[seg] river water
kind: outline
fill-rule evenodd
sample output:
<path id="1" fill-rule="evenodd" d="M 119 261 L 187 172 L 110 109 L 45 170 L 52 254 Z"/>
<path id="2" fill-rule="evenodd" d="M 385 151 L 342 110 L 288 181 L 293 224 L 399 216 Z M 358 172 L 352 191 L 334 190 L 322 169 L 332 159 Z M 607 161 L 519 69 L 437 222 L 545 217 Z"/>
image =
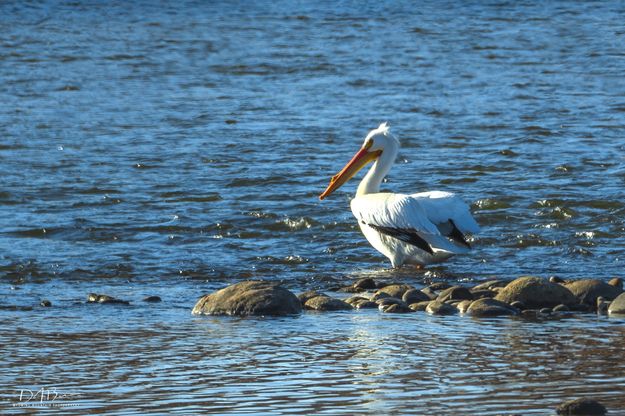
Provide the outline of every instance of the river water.
<path id="1" fill-rule="evenodd" d="M 587 315 L 535 321 L 509 319 L 473 320 L 465 317 L 389 316 L 376 311 L 316 314 L 280 319 L 242 319 L 194 317 L 189 313 L 198 296 L 242 279 L 277 279 L 294 291 L 330 288 L 366 276 L 420 286 L 436 280 L 461 283 L 525 275 L 607 279 L 622 274 L 625 251 L 625 140 L 625 6 L 620 2 L 373 2 L 150 2 L 17 1 L 0 3 L 0 346 L 0 413 L 60 412 L 52 407 L 18 407 L 20 391 L 55 390 L 72 397 L 62 414 L 275 413 L 551 414 L 560 401 L 585 396 L 598 397 L 613 413 L 625 407 L 624 321 Z M 471 253 L 423 271 L 394 269 L 364 241 L 348 208 L 357 183 L 355 179 L 322 203 L 316 197 L 360 145 L 366 132 L 387 120 L 403 148 L 383 188 L 406 193 L 437 189 L 456 192 L 469 203 L 482 228 Z M 131 306 L 84 304 L 89 292 L 105 293 L 131 302 Z M 162 296 L 158 305 L 141 302 L 148 295 Z M 51 309 L 38 306 L 43 298 L 52 301 Z"/>

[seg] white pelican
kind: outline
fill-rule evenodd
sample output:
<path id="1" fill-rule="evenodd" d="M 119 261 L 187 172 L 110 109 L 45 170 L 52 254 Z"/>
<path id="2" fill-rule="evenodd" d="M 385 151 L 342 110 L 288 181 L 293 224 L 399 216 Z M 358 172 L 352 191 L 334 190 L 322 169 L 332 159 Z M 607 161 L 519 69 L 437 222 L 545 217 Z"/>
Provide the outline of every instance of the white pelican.
<path id="1" fill-rule="evenodd" d="M 361 230 L 371 245 L 390 260 L 393 267 L 399 267 L 403 264 L 413 264 L 420 267 L 430 263 L 443 261 L 455 254 L 465 253 L 471 248 L 464 234 L 477 234 L 480 228 L 469 211 L 469 207 L 456 195 L 448 192 L 436 191 L 411 194 L 379 193 L 381 183 L 393 164 L 398 154 L 399 141 L 390 133 L 388 123 L 382 123 L 378 128 L 373 130 L 367 135 L 361 148 L 340 172 L 332 178 L 329 185 L 319 198 L 322 200 L 345 183 L 370 161 L 374 161 L 373 165 L 358 186 L 355 198 L 351 200 L 351 209 L 359 224 Z"/>

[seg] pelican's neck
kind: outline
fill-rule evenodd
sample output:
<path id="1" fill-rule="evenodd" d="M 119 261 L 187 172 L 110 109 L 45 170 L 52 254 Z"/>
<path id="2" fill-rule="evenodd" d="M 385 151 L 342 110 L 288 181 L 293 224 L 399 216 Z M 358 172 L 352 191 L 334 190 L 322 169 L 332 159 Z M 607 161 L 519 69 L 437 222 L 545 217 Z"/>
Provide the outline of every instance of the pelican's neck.
<path id="1" fill-rule="evenodd" d="M 356 196 L 360 196 L 379 192 L 382 181 L 387 174 L 394 163 L 398 153 L 398 146 L 394 144 L 384 149 L 381 155 L 374 163 L 357 188 Z"/>

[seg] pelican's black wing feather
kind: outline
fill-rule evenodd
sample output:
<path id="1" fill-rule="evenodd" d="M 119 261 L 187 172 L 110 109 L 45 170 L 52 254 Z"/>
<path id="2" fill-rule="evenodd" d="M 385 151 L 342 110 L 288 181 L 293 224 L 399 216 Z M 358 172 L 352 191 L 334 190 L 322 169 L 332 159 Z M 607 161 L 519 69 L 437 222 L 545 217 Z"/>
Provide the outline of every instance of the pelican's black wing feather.
<path id="1" fill-rule="evenodd" d="M 418 234 L 415 229 L 404 229 L 391 227 L 381 226 L 374 224 L 366 224 L 375 230 L 385 235 L 396 238 L 400 240 L 413 245 L 433 255 L 434 253 L 433 249 L 427 242 L 427 241 L 420 236 Z"/>

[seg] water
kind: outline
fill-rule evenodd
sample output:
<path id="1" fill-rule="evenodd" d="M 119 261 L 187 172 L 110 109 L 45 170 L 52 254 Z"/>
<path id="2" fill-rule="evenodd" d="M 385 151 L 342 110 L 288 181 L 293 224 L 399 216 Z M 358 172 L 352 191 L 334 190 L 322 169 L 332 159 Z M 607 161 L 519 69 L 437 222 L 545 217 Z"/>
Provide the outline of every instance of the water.
<path id="1" fill-rule="evenodd" d="M 622 353 L 623 321 L 589 316 L 542 322 L 430 317 L 420 314 L 392 318 L 375 312 L 315 315 L 279 320 L 194 318 L 189 313 L 198 296 L 248 277 L 280 280 L 295 291 L 330 288 L 366 276 L 421 285 L 433 280 L 466 282 L 523 275 L 608 278 L 620 275 L 625 251 L 624 226 L 625 40 L 625 8 L 620 2 L 558 3 L 491 2 L 486 4 L 362 2 L 237 2 L 134 2 L 4 2 L 0 7 L 0 314 L 2 413 L 27 411 L 11 407 L 20 389 L 53 388 L 78 394 L 76 413 L 300 412 L 359 413 L 397 412 L 450 414 L 549 413 L 560 401 L 586 395 L 598 396 L 612 411 L 625 407 Z M 363 240 L 347 206 L 358 182 L 354 180 L 322 203 L 316 197 L 356 150 L 365 133 L 387 120 L 403 146 L 384 188 L 402 193 L 438 189 L 458 192 L 471 206 L 483 230 L 472 253 L 420 272 L 409 269 L 395 270 Z M 131 307 L 82 305 L 89 292 L 105 293 L 131 301 Z M 141 298 L 154 294 L 164 298 L 161 304 L 143 304 Z M 53 301 L 51 310 L 36 306 L 43 297 Z"/>

